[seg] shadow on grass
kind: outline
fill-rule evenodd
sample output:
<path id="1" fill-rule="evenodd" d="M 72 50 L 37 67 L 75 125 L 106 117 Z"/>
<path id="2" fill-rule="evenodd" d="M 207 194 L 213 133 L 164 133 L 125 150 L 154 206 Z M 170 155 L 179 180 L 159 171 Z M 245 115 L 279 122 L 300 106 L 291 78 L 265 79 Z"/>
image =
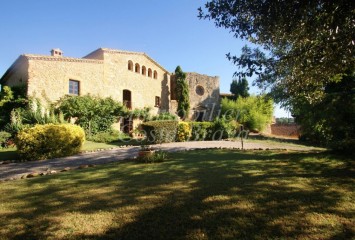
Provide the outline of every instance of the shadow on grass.
<path id="1" fill-rule="evenodd" d="M 17 152 L 15 148 L 11 148 L 7 149 L 1 149 L 0 152 L 0 161 L 13 160 L 19 160 L 19 154 L 18 156 Z"/>
<path id="2" fill-rule="evenodd" d="M 26 199 L 15 210 L 3 213 L 1 222 L 8 230 L 4 236 L 20 239 L 29 238 L 112 239 L 259 239 L 274 238 L 303 239 L 351 239 L 354 235 L 353 215 L 348 208 L 351 204 L 351 195 L 354 191 L 354 170 L 351 158 L 338 160 L 333 156 L 326 153 L 262 152 L 251 152 L 223 150 L 174 153 L 171 160 L 160 164 L 117 163 L 74 172 L 22 181 L 21 191 L 11 194 L 15 186 L 2 190 L 3 202 L 10 202 L 19 199 Z M 96 230 L 85 230 L 86 224 Z M 31 191 L 23 191 L 24 187 Z"/>
<path id="3" fill-rule="evenodd" d="M 250 135 L 249 134 L 248 139 L 253 140 L 267 140 L 282 143 L 287 143 L 299 145 L 313 147 L 325 147 L 323 146 L 317 145 L 317 144 L 304 141 L 302 141 L 298 139 L 283 138 L 268 136 L 263 135 L 259 134 L 260 135 Z"/>

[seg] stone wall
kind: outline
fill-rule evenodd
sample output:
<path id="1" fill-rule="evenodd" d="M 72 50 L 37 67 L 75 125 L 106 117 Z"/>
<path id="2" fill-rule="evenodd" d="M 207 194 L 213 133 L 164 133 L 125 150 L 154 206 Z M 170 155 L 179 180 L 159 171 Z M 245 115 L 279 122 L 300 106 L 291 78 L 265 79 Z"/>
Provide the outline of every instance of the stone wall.
<path id="1" fill-rule="evenodd" d="M 296 124 L 272 124 L 271 127 L 271 133 L 272 135 L 281 136 L 292 137 L 296 138 L 299 137 L 300 133 L 300 126 Z"/>
<path id="2" fill-rule="evenodd" d="M 220 101 L 219 96 L 220 92 L 219 85 L 219 77 L 213 77 L 196 73 L 190 72 L 186 74 L 186 79 L 188 82 L 189 87 L 190 107 L 191 111 L 190 112 L 190 118 L 193 120 L 197 120 L 199 112 L 203 112 L 203 121 L 211 121 L 217 115 L 220 108 Z"/>
<path id="3" fill-rule="evenodd" d="M 1 84 L 9 86 L 27 85 L 28 77 L 28 59 L 23 56 L 20 56 L 4 75 L 2 79 L 2 83 Z"/>
<path id="4" fill-rule="evenodd" d="M 76 60 L 69 58 L 62 58 L 50 57 L 46 58 L 42 57 L 28 57 L 29 61 L 28 73 L 28 95 L 36 97 L 46 101 L 54 102 L 58 100 L 69 93 L 69 80 L 74 80 L 79 81 L 79 89 L 80 95 L 90 94 L 105 97 L 111 96 L 116 97 L 111 92 L 107 91 L 107 86 L 104 85 L 103 79 L 104 75 L 103 68 L 104 66 L 102 61 L 92 60 Z"/>
<path id="5" fill-rule="evenodd" d="M 45 101 L 54 102 L 58 100 L 65 95 L 69 94 L 69 80 L 74 80 L 79 81 L 80 95 L 90 94 L 102 97 L 112 97 L 119 101 L 123 102 L 123 90 L 129 90 L 131 93 L 131 100 L 132 108 L 139 108 L 150 107 L 153 114 L 161 112 L 169 111 L 170 103 L 170 94 L 169 90 L 170 82 L 170 73 L 144 53 L 137 53 L 124 51 L 105 49 L 98 49 L 84 58 L 83 59 L 53 56 L 31 55 L 24 55 L 19 58 L 8 72 L 2 82 L 6 85 L 18 85 L 23 82 L 28 84 L 28 95 L 33 96 Z M 130 60 L 133 65 L 133 69 L 129 70 L 127 65 Z M 160 107 L 156 106 L 156 97 L 160 97 Z M 138 72 L 135 71 L 135 64 L 139 64 Z M 148 77 L 148 72 L 152 73 Z"/>
<path id="6" fill-rule="evenodd" d="M 132 99 L 132 108 L 152 107 L 152 113 L 155 114 L 163 110 L 168 111 L 169 107 L 169 94 L 170 74 L 152 61 L 145 54 L 137 54 L 126 52 L 106 51 L 104 54 L 104 59 L 105 85 L 110 87 L 109 92 L 114 90 L 118 99 L 122 101 L 122 94 L 124 89 L 131 91 Z M 155 97 L 160 97 L 161 101 L 161 109 L 155 106 Z M 133 71 L 128 70 L 128 63 L 130 60 L 133 64 Z M 139 73 L 135 72 L 135 65 L 139 63 Z M 148 76 L 148 70 L 151 69 L 152 73 L 151 77 Z M 145 75 L 141 73 L 144 66 L 146 70 Z M 157 74 L 157 79 L 154 78 L 154 70 Z"/>

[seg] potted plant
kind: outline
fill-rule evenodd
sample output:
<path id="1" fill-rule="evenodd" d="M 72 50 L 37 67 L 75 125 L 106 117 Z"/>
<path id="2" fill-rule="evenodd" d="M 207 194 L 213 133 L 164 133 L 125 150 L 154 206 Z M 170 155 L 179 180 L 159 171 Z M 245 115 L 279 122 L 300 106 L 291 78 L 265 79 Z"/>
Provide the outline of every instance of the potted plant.
<path id="1" fill-rule="evenodd" d="M 143 144 L 142 143 L 141 148 L 138 153 L 138 158 L 144 159 L 145 158 L 149 158 L 147 157 L 153 156 L 155 151 L 150 145 Z"/>

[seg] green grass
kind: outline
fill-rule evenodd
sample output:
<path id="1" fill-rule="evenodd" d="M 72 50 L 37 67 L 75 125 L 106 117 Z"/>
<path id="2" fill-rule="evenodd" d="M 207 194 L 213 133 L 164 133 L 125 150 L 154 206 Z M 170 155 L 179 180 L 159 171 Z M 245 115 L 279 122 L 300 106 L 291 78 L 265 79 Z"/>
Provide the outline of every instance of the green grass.
<path id="1" fill-rule="evenodd" d="M 10 147 L 12 148 L 6 148 L 0 149 L 0 161 L 13 160 L 18 160 L 19 158 L 18 153 L 17 155 L 16 148 L 14 147 Z"/>
<path id="2" fill-rule="evenodd" d="M 316 145 L 301 141 L 297 139 L 284 138 L 267 136 L 261 135 L 249 135 L 247 139 L 244 139 L 245 142 L 248 142 L 265 144 L 265 143 L 273 147 L 282 148 L 292 147 L 296 147 L 300 149 L 308 150 L 312 149 L 313 150 L 324 150 L 326 149 Z M 240 141 L 240 138 L 236 138 L 233 140 Z"/>
<path id="3" fill-rule="evenodd" d="M 171 154 L 170 160 L 157 164 L 138 164 L 134 162 L 121 162 L 47 176 L 1 183 L 0 188 L 0 238 L 23 239 L 349 239 L 354 238 L 355 186 L 354 163 L 352 159 L 324 153 L 278 151 L 280 152 L 262 151 L 202 150 Z"/>
<path id="4" fill-rule="evenodd" d="M 91 151 L 99 149 L 108 149 L 126 145 L 139 145 L 139 141 L 132 140 L 128 142 L 120 142 L 104 143 L 100 143 L 89 141 L 85 141 L 85 142 L 82 148 L 82 151 Z M 13 160 L 19 160 L 19 157 L 16 151 L 15 147 L 11 148 L 0 149 L 0 161 Z"/>

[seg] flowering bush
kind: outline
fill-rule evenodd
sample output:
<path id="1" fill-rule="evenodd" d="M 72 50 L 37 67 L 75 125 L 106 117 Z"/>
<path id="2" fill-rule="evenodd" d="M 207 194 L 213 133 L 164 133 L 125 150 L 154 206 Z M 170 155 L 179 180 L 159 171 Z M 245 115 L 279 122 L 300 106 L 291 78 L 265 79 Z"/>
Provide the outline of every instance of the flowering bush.
<path id="1" fill-rule="evenodd" d="M 185 122 L 179 122 L 177 130 L 177 135 L 176 139 L 178 142 L 182 142 L 186 141 L 190 138 L 191 134 L 191 127 L 189 123 Z"/>
<path id="2" fill-rule="evenodd" d="M 27 160 L 40 160 L 44 159 L 60 157 L 72 155 L 80 152 L 82 145 L 85 140 L 85 135 L 84 131 L 80 126 L 69 124 L 48 124 L 46 125 L 37 125 L 34 127 L 26 129 L 18 133 L 15 139 L 16 146 L 18 151 L 21 158 Z"/>

